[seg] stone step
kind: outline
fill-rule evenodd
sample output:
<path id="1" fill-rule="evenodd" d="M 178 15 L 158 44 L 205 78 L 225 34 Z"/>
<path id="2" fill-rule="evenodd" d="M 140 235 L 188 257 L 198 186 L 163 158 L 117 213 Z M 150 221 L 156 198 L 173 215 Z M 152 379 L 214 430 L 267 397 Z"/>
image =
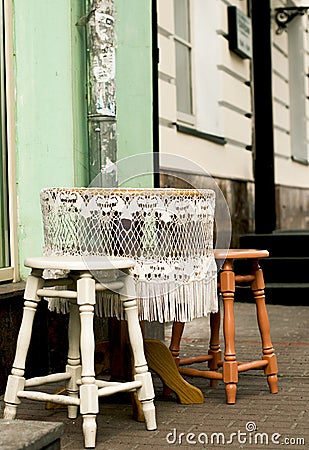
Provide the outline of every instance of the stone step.
<path id="1" fill-rule="evenodd" d="M 42 449 L 47 450 L 60 450 L 61 447 L 60 442 L 61 437 L 64 431 L 64 424 L 59 422 L 50 422 L 27 420 L 10 420 L 0 419 L 0 446 L 1 450 L 38 450 Z"/>
<path id="2" fill-rule="evenodd" d="M 304 283 L 309 282 L 309 256 L 305 257 L 278 257 L 260 258 L 260 265 L 263 270 L 265 282 L 276 283 L 280 282 L 299 283 Z M 235 261 L 234 267 L 236 273 L 241 273 L 246 271 L 247 266 L 247 262 L 243 260 Z"/>
<path id="3" fill-rule="evenodd" d="M 309 283 L 266 283 L 265 290 L 266 299 L 266 303 L 272 304 L 291 305 L 298 306 L 303 305 L 308 305 L 309 293 Z M 253 297 L 251 289 L 248 287 L 237 287 L 235 294 L 235 301 L 250 302 L 254 302 Z"/>
<path id="4" fill-rule="evenodd" d="M 271 257 L 276 257 L 281 256 L 285 257 L 292 256 L 300 256 L 307 257 L 309 254 L 309 230 L 304 231 L 276 232 L 269 234 L 251 234 L 240 236 L 240 248 L 248 248 L 267 249 L 269 252 Z"/>

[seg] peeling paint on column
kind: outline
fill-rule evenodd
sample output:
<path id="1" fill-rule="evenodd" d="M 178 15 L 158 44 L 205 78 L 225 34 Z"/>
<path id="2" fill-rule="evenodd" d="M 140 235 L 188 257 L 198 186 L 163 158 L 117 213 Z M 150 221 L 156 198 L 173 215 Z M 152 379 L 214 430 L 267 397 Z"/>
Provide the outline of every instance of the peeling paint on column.
<path id="1" fill-rule="evenodd" d="M 116 97 L 115 74 L 115 46 L 114 23 L 114 0 L 89 0 L 89 13 L 87 17 L 88 78 L 88 111 L 89 133 L 89 157 L 90 179 L 93 180 L 102 170 L 108 172 L 108 168 L 116 161 L 117 157 L 116 126 Z M 108 185 L 116 186 L 116 175 L 112 171 L 109 175 Z"/>

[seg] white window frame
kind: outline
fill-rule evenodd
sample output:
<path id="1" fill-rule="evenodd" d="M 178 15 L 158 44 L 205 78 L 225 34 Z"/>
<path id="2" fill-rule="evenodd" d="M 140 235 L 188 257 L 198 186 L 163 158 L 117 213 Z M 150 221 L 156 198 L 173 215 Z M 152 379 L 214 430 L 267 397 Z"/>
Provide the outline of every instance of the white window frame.
<path id="1" fill-rule="evenodd" d="M 189 49 L 190 67 L 190 83 L 191 109 L 192 113 L 191 114 L 179 111 L 177 106 L 177 121 L 193 126 L 195 125 L 195 112 L 194 77 L 194 69 L 193 65 L 194 61 L 193 54 L 192 30 L 193 26 L 192 17 L 193 16 L 192 11 L 192 4 L 191 0 L 188 0 L 189 6 L 189 36 L 189 40 L 186 40 L 181 37 L 176 35 L 176 29 L 174 34 L 175 48 L 175 61 L 176 59 L 176 44 L 177 42 L 185 46 Z M 174 9 L 176 4 L 178 0 L 174 0 Z M 177 85 L 177 72 L 176 74 L 176 87 Z"/>
<path id="2" fill-rule="evenodd" d="M 16 183 L 16 166 L 15 127 L 15 114 L 14 63 L 13 59 L 14 55 L 13 42 L 13 7 L 12 0 L 2 0 L 1 17 L 1 29 L 4 30 L 4 45 L 3 52 L 5 56 L 5 84 L 4 86 L 5 96 L 4 100 L 6 113 L 6 128 L 5 132 L 6 136 L 7 158 L 6 162 L 7 166 L 8 213 L 9 229 L 9 238 L 10 264 L 8 267 L 0 268 L 0 282 L 7 281 L 18 281 L 19 277 L 18 264 L 17 233 L 17 206 Z"/>
<path id="3" fill-rule="evenodd" d="M 195 111 L 195 123 L 197 130 L 215 136 L 224 136 L 223 112 L 220 103 L 223 98 L 223 93 L 222 70 L 219 68 L 222 63 L 221 49 L 222 43 L 218 33 L 220 25 L 221 2 L 216 1 L 198 0 L 194 0 L 194 9 L 191 14 L 191 21 L 194 25 L 191 36 L 194 48 L 192 64 L 193 63 Z"/>
<path id="4" fill-rule="evenodd" d="M 219 68 L 221 63 L 221 42 L 219 38 L 218 31 L 220 27 L 220 15 L 222 6 L 218 1 L 194 0 L 189 0 L 190 41 L 189 43 L 178 37 L 175 29 L 174 40 L 191 46 L 191 85 L 192 107 L 192 114 L 185 114 L 177 110 L 177 124 L 187 126 L 187 132 L 192 129 L 203 134 L 204 138 L 211 140 L 211 137 L 220 138 L 224 144 L 224 121 L 221 103 L 223 96 L 223 91 L 222 70 Z M 174 0 L 174 5 L 178 1 Z M 176 85 L 177 83 L 177 73 L 176 75 Z"/>

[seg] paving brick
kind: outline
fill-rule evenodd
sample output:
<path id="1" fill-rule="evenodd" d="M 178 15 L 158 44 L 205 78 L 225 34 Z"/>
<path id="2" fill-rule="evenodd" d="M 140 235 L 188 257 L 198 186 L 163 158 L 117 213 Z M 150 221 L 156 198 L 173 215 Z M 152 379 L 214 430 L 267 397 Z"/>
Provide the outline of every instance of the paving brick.
<path id="1" fill-rule="evenodd" d="M 226 405 L 224 383 L 219 382 L 216 388 L 209 388 L 209 381 L 201 378 L 187 378 L 188 381 L 202 390 L 205 396 L 205 403 L 198 405 L 179 405 L 173 395 L 169 400 L 163 397 L 163 388 L 160 380 L 154 373 L 158 429 L 154 432 L 148 432 L 143 424 L 133 421 L 130 395 L 113 396 L 100 403 L 100 413 L 98 417 L 97 450 L 160 448 L 164 449 L 177 447 L 182 449 L 203 448 L 253 448 L 258 450 L 267 448 L 302 449 L 309 448 L 308 413 L 309 393 L 309 336 L 308 332 L 309 308 L 304 306 L 292 306 L 268 305 L 272 337 L 279 363 L 279 393 L 271 396 L 263 371 L 252 371 L 240 374 L 237 392 L 237 403 L 233 405 Z M 27 420 L 38 420 L 63 422 L 65 429 L 61 442 L 61 449 L 72 450 L 83 450 L 82 423 L 80 417 L 73 421 L 67 419 L 65 409 L 46 410 L 43 403 L 25 401 L 19 406 L 18 417 Z M 236 321 L 236 348 L 238 359 L 245 361 L 261 357 L 261 348 L 255 318 L 255 308 L 253 304 L 235 303 Z M 201 432 L 211 438 L 212 433 L 223 433 L 226 440 L 230 439 L 231 433 L 247 433 L 247 441 L 251 434 L 246 429 L 249 423 L 255 424 L 258 433 L 266 433 L 269 440 L 273 433 L 280 433 L 281 445 L 270 443 L 241 443 L 236 440 L 224 445 L 215 443 L 207 445 L 185 443 L 189 432 L 198 436 Z M 192 355 L 198 352 L 206 352 L 209 338 L 209 323 L 207 318 L 198 320 L 186 325 L 181 351 L 182 355 Z M 166 436 L 177 429 L 177 442 L 173 444 L 167 442 Z M 171 332 L 171 324 L 166 324 L 166 345 Z M 50 392 L 59 387 L 47 386 Z M 179 433 L 184 433 L 179 445 Z M 282 439 L 290 439 L 290 444 L 286 444 Z M 304 439 L 305 443 L 297 442 L 297 439 Z M 251 433 L 252 440 L 256 434 Z"/>

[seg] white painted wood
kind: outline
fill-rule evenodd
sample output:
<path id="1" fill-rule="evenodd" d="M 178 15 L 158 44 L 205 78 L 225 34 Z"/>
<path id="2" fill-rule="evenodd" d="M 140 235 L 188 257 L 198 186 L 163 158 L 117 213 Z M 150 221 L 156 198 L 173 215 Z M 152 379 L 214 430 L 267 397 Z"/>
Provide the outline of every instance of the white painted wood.
<path id="1" fill-rule="evenodd" d="M 218 70 L 217 67 L 220 62 L 219 58 L 220 52 L 220 40 L 218 39 L 217 30 L 219 22 L 219 5 L 217 1 L 213 2 L 206 2 L 203 0 L 195 0 L 192 4 L 192 28 L 191 26 L 192 42 L 193 80 L 194 89 L 193 90 L 195 110 L 195 119 L 196 128 L 200 131 L 217 135 L 222 135 L 223 130 L 222 123 L 222 117 L 220 113 L 219 100 L 222 100 L 222 85 L 221 74 Z"/>
<path id="2" fill-rule="evenodd" d="M 163 119 L 169 122 L 174 123 L 176 122 L 176 86 L 163 80 L 159 80 L 159 91 L 160 95 L 159 110 L 159 115 L 160 119 Z"/>
<path id="3" fill-rule="evenodd" d="M 13 279 L 14 271 L 13 267 L 7 267 L 5 268 L 0 268 L 0 280 L 1 282 L 4 281 L 12 280 Z"/>
<path id="4" fill-rule="evenodd" d="M 174 34 L 174 11 L 173 0 L 158 0 L 157 3 L 157 8 L 158 22 L 159 24 L 167 33 Z"/>
<path id="5" fill-rule="evenodd" d="M 36 257 L 26 258 L 24 263 L 26 267 L 50 269 L 85 271 L 94 270 L 108 270 L 133 267 L 135 264 L 134 260 L 131 260 L 127 258 L 115 257 L 93 256 L 51 256 L 47 257 Z"/>
<path id="6" fill-rule="evenodd" d="M 248 113 L 251 113 L 251 94 L 250 87 L 246 85 L 243 81 L 237 79 L 230 74 L 222 72 L 222 76 L 223 94 L 222 100 L 227 103 L 229 103 L 233 108 L 233 106 Z"/>
<path id="7" fill-rule="evenodd" d="M 221 36 L 217 36 L 217 39 L 220 39 L 220 52 L 219 59 L 218 68 L 223 71 L 233 73 L 235 77 L 244 81 L 250 81 L 250 61 L 242 59 L 234 53 L 230 51 L 228 45 L 228 41 Z"/>
<path id="8" fill-rule="evenodd" d="M 274 46 L 273 45 L 272 51 L 272 55 L 273 67 L 275 68 L 276 72 L 280 74 L 281 76 L 287 80 L 288 80 L 289 76 L 289 64 L 287 56 L 287 54 L 283 53 L 278 47 Z"/>
<path id="9" fill-rule="evenodd" d="M 10 254 L 11 264 L 14 271 L 14 275 L 13 281 L 19 281 L 19 260 L 18 237 L 18 229 L 19 225 L 18 216 L 18 203 L 17 192 L 18 188 L 16 180 L 16 169 L 17 165 L 16 160 L 16 126 L 15 122 L 16 114 L 15 110 L 16 104 L 16 82 L 15 77 L 14 24 L 14 6 L 12 1 L 3 1 L 4 24 L 5 22 L 4 37 L 6 75 L 5 79 L 6 83 L 6 129 L 7 147 L 8 151 L 7 156 L 8 178 L 8 198 L 10 245 Z"/>
<path id="10" fill-rule="evenodd" d="M 137 373 L 143 373 L 147 371 L 147 362 L 144 353 L 143 344 L 143 340 L 141 331 L 138 319 L 137 308 L 137 304 L 135 299 L 131 300 L 124 300 L 123 304 L 126 316 L 128 327 L 129 338 L 132 351 L 134 359 L 134 366 Z"/>
<path id="11" fill-rule="evenodd" d="M 44 297 L 57 298 L 59 297 L 71 299 L 75 299 L 77 298 L 77 294 L 75 291 L 69 290 L 64 290 L 66 289 L 60 290 L 40 289 L 37 291 L 37 295 L 40 297 Z"/>
<path id="12" fill-rule="evenodd" d="M 275 162 L 275 166 L 276 182 L 277 183 L 283 186 L 292 186 L 300 188 L 308 188 L 308 168 L 306 165 L 295 163 L 293 163 L 290 159 L 276 158 Z"/>
<path id="13" fill-rule="evenodd" d="M 93 322 L 96 287 L 100 286 L 91 275 L 88 262 L 86 266 L 84 259 L 79 257 L 39 257 L 26 259 L 27 266 L 33 268 L 32 273 L 28 278 L 25 291 L 25 303 L 22 324 L 20 329 L 12 374 L 9 376 L 4 400 L 5 404 L 4 415 L 5 419 L 14 419 L 20 399 L 27 399 L 37 401 L 49 401 L 68 406 L 68 416 L 73 419 L 77 417 L 78 407 L 83 417 L 83 430 L 85 447 L 94 448 L 96 440 L 96 416 L 99 411 L 98 397 L 121 392 L 137 391 L 144 412 L 147 430 L 156 430 L 156 425 L 153 384 L 144 353 L 143 338 L 138 318 L 138 311 L 134 293 L 135 286 L 132 277 L 117 269 L 127 269 L 134 266 L 134 262 L 126 258 L 114 258 L 112 263 L 104 258 L 96 258 L 91 267 L 97 270 L 115 270 L 116 276 L 120 277 L 119 281 L 112 281 L 109 285 L 121 288 L 121 298 L 127 311 L 129 338 L 135 363 L 136 380 L 132 382 L 117 383 L 113 382 L 104 382 L 95 379 L 94 355 L 95 345 Z M 65 298 L 70 298 L 69 342 L 68 361 L 65 372 L 25 380 L 24 375 L 25 362 L 31 336 L 33 319 L 40 294 L 45 295 L 46 290 L 42 289 L 44 283 L 42 273 L 45 268 L 74 271 L 73 284 L 69 279 L 65 281 L 71 284 L 72 291 L 64 290 L 57 291 Z M 67 395 L 49 394 L 44 392 L 24 390 L 25 386 L 30 387 L 66 380 Z M 53 283 L 49 280 L 48 285 L 57 284 L 56 278 Z M 63 279 L 59 284 L 63 286 Z"/>
<path id="14" fill-rule="evenodd" d="M 74 399 L 65 395 L 50 394 L 42 392 L 34 391 L 18 391 L 17 394 L 19 398 L 23 398 L 25 399 L 46 402 L 50 402 L 48 401 L 58 404 L 66 405 L 70 405 L 72 404 L 76 406 L 80 406 L 80 400 L 78 399 Z"/>
<path id="15" fill-rule="evenodd" d="M 288 83 L 285 81 L 275 73 L 273 73 L 272 81 L 273 87 L 273 96 L 277 98 L 283 102 L 284 103 L 288 105 L 290 104 L 290 96 Z"/>
<path id="16" fill-rule="evenodd" d="M 13 364 L 12 375 L 24 376 L 25 364 L 26 358 L 30 343 L 32 331 L 34 317 L 39 299 L 36 292 L 43 284 L 43 279 L 33 275 L 29 275 L 26 284 L 24 296 L 25 298 L 24 305 L 22 322 L 20 328 L 17 341 L 15 357 Z M 31 272 L 35 274 L 35 271 Z"/>
<path id="17" fill-rule="evenodd" d="M 160 74 L 161 73 L 166 76 L 174 79 L 176 74 L 175 71 L 175 46 L 174 41 L 172 37 L 167 37 L 160 34 L 158 35 L 159 57 L 159 65 L 158 69 Z"/>
<path id="18" fill-rule="evenodd" d="M 290 136 L 287 132 L 282 130 L 275 127 L 274 130 L 274 145 L 276 150 L 276 154 L 284 156 L 286 158 L 290 159 L 291 157 L 291 151 Z"/>
<path id="19" fill-rule="evenodd" d="M 78 382 L 81 378 L 81 369 L 80 346 L 80 326 L 79 309 L 76 303 L 70 302 L 70 309 L 68 331 L 68 353 L 66 370 L 69 375 L 69 378 L 66 384 L 66 390 L 69 397 L 78 398 L 79 393 L 79 389 Z M 72 419 L 77 418 L 78 413 L 78 409 L 74 406 L 68 406 L 68 417 Z"/>
<path id="20" fill-rule="evenodd" d="M 213 176 L 226 178 L 246 180 L 253 180 L 252 163 L 252 154 L 248 151 L 244 151 L 244 148 L 234 146 L 228 143 L 223 146 L 192 136 L 177 132 L 174 128 L 170 128 L 162 126 L 160 128 L 161 158 L 166 159 L 166 155 L 170 155 L 168 165 L 164 162 L 162 167 L 176 170 L 201 174 L 209 173 Z M 187 163 L 184 167 L 182 157 L 186 159 Z M 192 160 L 193 164 L 189 164 Z M 200 170 L 197 169 L 200 165 Z"/>
<path id="21" fill-rule="evenodd" d="M 286 130 L 288 132 L 290 129 L 290 110 L 284 105 L 283 105 L 275 100 L 273 103 L 273 115 L 274 125 L 281 128 L 282 129 Z"/>
<path id="22" fill-rule="evenodd" d="M 99 397 L 104 397 L 115 394 L 115 393 L 124 392 L 134 392 L 138 389 L 141 388 L 142 384 L 140 381 L 133 381 L 131 382 L 121 383 L 117 383 L 117 385 L 111 385 L 109 382 L 108 386 L 102 387 L 104 388 L 99 389 L 98 393 Z"/>
<path id="23" fill-rule="evenodd" d="M 17 410 L 17 406 L 21 403 L 19 398 L 17 394 L 19 391 L 23 391 L 25 383 L 25 380 L 23 376 L 11 374 L 8 378 L 4 399 L 5 405 L 3 418 L 6 419 L 11 420 L 15 418 Z"/>
<path id="24" fill-rule="evenodd" d="M 29 379 L 28 378 L 25 382 L 25 387 L 32 387 L 39 386 L 43 384 L 54 383 L 67 380 L 70 378 L 70 374 L 66 373 L 68 372 L 64 372 L 62 373 L 52 374 L 44 376 L 36 377 Z"/>
<path id="25" fill-rule="evenodd" d="M 95 447 L 96 439 L 96 434 L 97 428 L 96 421 L 96 417 L 95 415 L 91 415 L 89 414 L 88 416 L 84 416 L 83 424 L 82 426 L 83 432 L 85 439 L 85 448 L 93 448 Z"/>
<path id="26" fill-rule="evenodd" d="M 301 16 L 297 16 L 289 25 L 288 31 L 289 67 L 289 81 L 290 103 L 290 116 L 291 152 L 294 158 L 307 162 L 309 157 L 308 148 L 308 121 L 306 117 L 306 104 L 308 101 L 306 97 L 306 93 L 308 81 L 306 75 L 308 68 L 305 64 L 305 32 L 305 24 Z M 306 35 L 306 40 L 309 38 Z"/>
<path id="27" fill-rule="evenodd" d="M 251 120 L 241 114 L 230 109 L 223 105 L 221 109 L 224 120 L 224 135 L 227 139 L 231 139 L 238 142 L 244 146 L 251 145 L 251 136 L 252 132 L 251 125 Z"/>
<path id="28" fill-rule="evenodd" d="M 131 294 L 134 290 L 134 283 L 131 277 L 127 276 L 125 279 L 125 284 L 123 289 L 121 292 L 121 298 L 127 320 L 129 341 L 131 346 L 133 356 L 135 373 L 134 376 L 135 381 L 140 383 L 140 387 L 137 390 L 137 394 L 142 406 L 144 414 L 146 426 L 148 430 L 155 430 L 157 427 L 155 414 L 154 399 L 155 395 L 150 372 L 149 373 L 147 363 L 144 352 L 143 338 L 138 318 L 138 312 L 136 299 L 131 297 Z"/>

